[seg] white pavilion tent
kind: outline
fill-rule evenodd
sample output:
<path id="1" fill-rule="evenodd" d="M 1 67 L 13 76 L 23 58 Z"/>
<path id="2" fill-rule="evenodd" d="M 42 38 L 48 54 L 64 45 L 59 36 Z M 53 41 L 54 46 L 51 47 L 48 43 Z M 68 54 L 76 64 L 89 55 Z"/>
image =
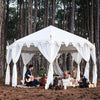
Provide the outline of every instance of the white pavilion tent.
<path id="1" fill-rule="evenodd" d="M 48 85 L 53 83 L 53 70 L 55 70 L 55 72 L 59 72 L 56 70 L 60 70 L 60 68 L 58 67 L 53 67 L 54 64 L 53 63 L 56 58 L 59 52 L 60 53 L 69 53 L 69 51 L 72 55 L 74 61 L 78 64 L 77 77 L 78 81 L 80 78 L 80 65 L 79 67 L 82 58 L 87 62 L 86 64 L 84 76 L 89 80 L 89 63 L 90 57 L 91 55 L 94 64 L 93 69 L 93 78 L 92 83 L 97 83 L 97 72 L 96 59 L 95 50 L 95 46 L 87 40 L 83 38 L 68 32 L 50 25 L 51 26 L 49 26 L 38 31 L 34 33 L 24 37 L 18 40 L 17 40 L 12 44 L 8 47 L 6 59 L 7 63 L 7 68 L 6 73 L 5 84 L 10 84 L 10 67 L 9 65 L 11 61 L 12 60 L 14 64 L 13 69 L 12 82 L 12 86 L 16 87 L 17 85 L 17 68 L 16 64 L 21 54 L 23 61 L 24 65 L 23 70 L 23 78 L 24 80 L 24 75 L 26 71 L 26 66 L 34 55 L 36 53 L 42 53 L 42 54 L 48 61 L 50 63 L 49 66 L 47 78 L 47 82 L 45 86 L 46 90 L 50 86 Z"/>

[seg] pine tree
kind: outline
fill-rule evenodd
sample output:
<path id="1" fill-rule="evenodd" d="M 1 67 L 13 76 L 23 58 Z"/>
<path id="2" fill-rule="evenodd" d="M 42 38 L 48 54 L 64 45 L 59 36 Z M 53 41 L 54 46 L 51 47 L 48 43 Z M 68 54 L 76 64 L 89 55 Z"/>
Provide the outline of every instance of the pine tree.
<path id="1" fill-rule="evenodd" d="M 52 0 L 52 11 L 53 9 L 52 13 L 53 11 L 52 18 L 52 25 L 55 25 L 55 0 Z"/>
<path id="2" fill-rule="evenodd" d="M 36 27 L 37 19 L 37 12 L 38 8 L 37 10 L 38 2 L 38 0 L 35 0 L 35 9 L 34 22 L 34 33 L 36 31 Z"/>
<path id="3" fill-rule="evenodd" d="M 74 33 L 74 22 L 75 18 L 74 20 L 75 16 L 74 18 L 75 14 L 75 0 L 72 0 L 72 5 L 71 14 L 71 18 L 70 31 L 72 33 Z M 69 69 L 72 74 L 72 58 L 70 53 L 69 55 Z"/>
<path id="4" fill-rule="evenodd" d="M 1 49 L 1 35 L 2 23 L 3 12 L 2 11 L 2 0 L 0 0 L 0 59 L 2 58 Z M 2 65 L 2 60 L 0 60 L 0 77 L 2 76 L 1 73 L 2 69 L 1 71 Z"/>
<path id="5" fill-rule="evenodd" d="M 96 37 L 95 41 L 96 45 L 96 51 L 97 59 L 98 73 L 98 77 L 100 77 L 100 59 L 99 52 L 100 54 L 99 45 L 99 0 L 96 0 Z"/>

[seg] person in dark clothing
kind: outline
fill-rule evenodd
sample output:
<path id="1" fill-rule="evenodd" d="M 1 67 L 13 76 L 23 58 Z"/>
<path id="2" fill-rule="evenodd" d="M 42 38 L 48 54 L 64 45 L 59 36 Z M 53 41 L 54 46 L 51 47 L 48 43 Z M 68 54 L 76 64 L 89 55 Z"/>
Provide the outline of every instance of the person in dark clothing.
<path id="1" fill-rule="evenodd" d="M 82 80 L 83 82 L 83 87 L 88 87 L 89 86 L 89 82 L 88 81 L 85 77 L 85 75 Z"/>
<path id="2" fill-rule="evenodd" d="M 81 81 L 79 87 L 81 88 L 85 88 L 89 87 L 89 83 L 87 79 L 85 77 L 84 75 L 81 80 L 82 82 Z"/>
<path id="3" fill-rule="evenodd" d="M 26 86 L 36 86 L 34 87 L 39 86 L 40 83 L 38 83 L 40 82 L 33 78 L 35 77 L 32 75 L 32 70 L 34 69 L 33 65 L 29 65 L 29 69 L 26 71 L 25 76 L 25 82 Z"/>
<path id="4" fill-rule="evenodd" d="M 53 83 L 53 86 L 58 85 L 58 80 L 56 76 Z"/>

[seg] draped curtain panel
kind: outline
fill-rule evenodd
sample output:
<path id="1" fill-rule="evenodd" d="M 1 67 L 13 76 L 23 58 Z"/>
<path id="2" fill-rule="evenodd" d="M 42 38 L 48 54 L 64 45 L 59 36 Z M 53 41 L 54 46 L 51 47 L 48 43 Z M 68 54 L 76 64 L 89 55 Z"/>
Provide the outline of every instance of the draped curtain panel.
<path id="1" fill-rule="evenodd" d="M 12 53 L 11 49 L 7 49 L 7 53 L 6 60 L 7 64 L 6 75 L 5 80 L 5 84 L 8 85 L 10 84 L 10 66 L 9 65 L 11 61 L 12 57 L 11 54 L 12 56 L 11 52 Z"/>
<path id="2" fill-rule="evenodd" d="M 83 47 L 80 47 L 82 46 L 78 44 L 75 46 L 79 53 L 85 61 L 89 62 L 90 58 L 90 47 L 86 44 L 85 43 Z"/>
<path id="3" fill-rule="evenodd" d="M 63 72 L 60 67 L 58 61 L 58 59 L 60 55 L 59 53 L 54 61 L 53 66 L 54 64 L 54 72 L 58 75 L 62 77 L 63 77 Z"/>
<path id="4" fill-rule="evenodd" d="M 82 56 L 78 53 L 72 53 L 72 57 L 75 62 L 76 62 L 78 66 L 77 67 L 77 79 L 79 82 L 80 78 L 80 66 L 79 66 L 81 62 L 82 58 Z"/>
<path id="5" fill-rule="evenodd" d="M 82 57 L 87 63 L 85 68 L 85 72 L 84 75 L 88 80 L 89 82 L 89 67 L 90 53 L 90 47 L 86 44 L 83 45 L 83 47 L 80 45 L 78 44 L 74 46 L 76 47 L 76 48 Z"/>
<path id="6" fill-rule="evenodd" d="M 14 88 L 17 84 L 17 71 L 16 64 L 20 56 L 22 48 L 22 45 L 15 45 L 12 49 L 12 59 L 14 64 L 13 69 L 12 81 L 12 85 Z"/>
<path id="7" fill-rule="evenodd" d="M 93 69 L 93 79 L 92 83 L 97 83 L 97 68 L 96 61 L 96 57 L 95 46 L 91 51 L 91 56 L 94 64 Z"/>
<path id="8" fill-rule="evenodd" d="M 24 64 L 23 71 L 23 83 L 24 85 L 24 81 L 26 70 L 27 70 L 26 66 L 30 61 L 34 55 L 33 53 L 21 53 L 22 59 Z"/>

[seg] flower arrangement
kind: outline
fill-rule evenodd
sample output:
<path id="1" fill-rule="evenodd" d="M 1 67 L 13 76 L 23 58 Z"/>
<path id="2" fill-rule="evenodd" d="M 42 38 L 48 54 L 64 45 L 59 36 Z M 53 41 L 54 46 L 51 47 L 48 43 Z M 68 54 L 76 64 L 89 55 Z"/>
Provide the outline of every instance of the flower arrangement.
<path id="1" fill-rule="evenodd" d="M 39 76 L 44 77 L 45 77 L 45 67 L 41 67 L 39 72 Z"/>
<path id="2" fill-rule="evenodd" d="M 54 86 L 50 86 L 50 89 L 55 90 L 61 90 L 62 89 L 61 85 L 56 85 Z"/>

